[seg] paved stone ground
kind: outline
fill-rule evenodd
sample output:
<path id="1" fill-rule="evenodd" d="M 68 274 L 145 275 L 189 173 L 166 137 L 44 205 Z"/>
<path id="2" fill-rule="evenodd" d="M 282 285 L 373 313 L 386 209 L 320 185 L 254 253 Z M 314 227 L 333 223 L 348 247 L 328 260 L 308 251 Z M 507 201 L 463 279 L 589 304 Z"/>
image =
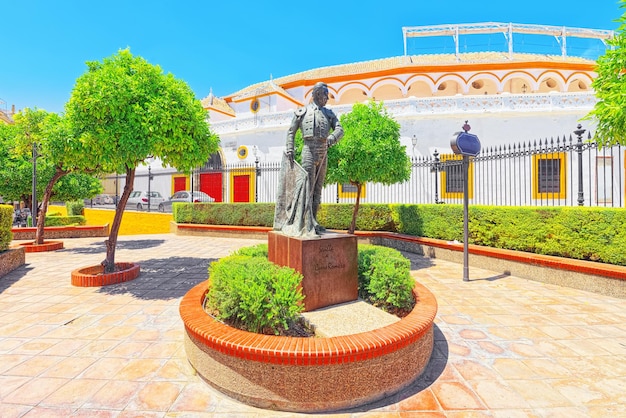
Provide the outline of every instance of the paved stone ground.
<path id="1" fill-rule="evenodd" d="M 267 417 L 296 415 L 253 408 L 233 400 L 210 387 L 196 375 L 187 362 L 183 346 L 183 326 L 178 313 L 179 300 L 192 286 L 206 279 L 209 262 L 260 240 L 161 235 L 122 236 L 115 260 L 141 263 L 142 275 L 132 282 L 100 288 L 78 288 L 70 285 L 71 270 L 100 263 L 104 256 L 103 238 L 65 239 L 65 250 L 48 253 L 27 253 L 27 264 L 0 279 L 0 417 Z M 435 333 L 435 352 L 424 374 L 406 390 L 374 404 L 330 416 L 379 417 L 421 416 L 446 417 L 589 417 L 626 416 L 626 305 L 623 300 L 498 274 L 471 267 L 470 282 L 462 282 L 462 265 L 411 255 L 413 276 L 436 295 L 439 305 Z"/>

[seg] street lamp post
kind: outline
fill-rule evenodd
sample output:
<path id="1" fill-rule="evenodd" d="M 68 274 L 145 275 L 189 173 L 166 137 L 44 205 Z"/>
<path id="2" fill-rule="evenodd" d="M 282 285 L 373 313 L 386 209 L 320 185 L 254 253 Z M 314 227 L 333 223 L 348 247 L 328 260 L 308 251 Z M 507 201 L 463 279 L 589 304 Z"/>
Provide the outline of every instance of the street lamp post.
<path id="1" fill-rule="evenodd" d="M 253 153 L 255 157 L 255 162 L 254 160 L 255 166 L 255 203 L 259 202 L 258 201 L 258 184 L 260 175 L 259 166 L 258 149 L 256 145 L 253 148 Z"/>
<path id="2" fill-rule="evenodd" d="M 433 155 L 434 157 L 434 161 L 433 170 L 435 174 L 435 203 L 437 204 L 442 203 L 444 202 L 439 200 L 439 177 L 440 165 L 441 165 L 438 152 L 435 148 Z"/>
<path id="3" fill-rule="evenodd" d="M 577 142 L 575 146 L 578 157 L 578 197 L 577 202 L 579 206 L 583 206 L 584 204 L 583 176 L 583 155 L 582 157 L 583 149 L 583 135 L 587 130 L 583 129 L 581 124 L 577 124 L 577 129 L 573 132 L 577 137 Z"/>
<path id="4" fill-rule="evenodd" d="M 151 169 L 151 165 L 149 165 L 148 168 L 148 212 L 152 211 L 151 210 L 151 182 L 152 178 Z"/>

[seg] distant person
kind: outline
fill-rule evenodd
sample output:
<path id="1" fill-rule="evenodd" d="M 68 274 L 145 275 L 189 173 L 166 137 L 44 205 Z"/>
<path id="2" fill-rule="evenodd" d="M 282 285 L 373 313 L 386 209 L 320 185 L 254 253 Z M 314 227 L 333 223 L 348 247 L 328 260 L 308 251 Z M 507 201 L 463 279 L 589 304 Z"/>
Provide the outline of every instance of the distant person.
<path id="1" fill-rule="evenodd" d="M 275 216 L 274 229 L 279 230 L 290 236 L 318 236 L 326 229 L 317 222 L 317 215 L 321 201 L 321 196 L 327 169 L 327 150 L 341 139 L 344 133 L 337 117 L 333 111 L 325 107 L 328 100 L 328 88 L 325 83 L 319 82 L 313 87 L 312 96 L 312 102 L 307 105 L 296 110 L 287 134 L 286 149 L 283 163 Z M 299 128 L 303 136 L 302 165 L 294 164 L 294 139 Z"/>

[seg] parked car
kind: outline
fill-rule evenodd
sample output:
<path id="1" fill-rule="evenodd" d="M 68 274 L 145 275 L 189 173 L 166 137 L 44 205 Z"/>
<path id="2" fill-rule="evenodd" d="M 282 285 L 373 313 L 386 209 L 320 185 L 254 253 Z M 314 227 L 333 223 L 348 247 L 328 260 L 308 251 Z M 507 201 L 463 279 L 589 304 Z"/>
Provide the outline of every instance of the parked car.
<path id="1" fill-rule="evenodd" d="M 94 204 L 100 205 L 107 204 L 113 204 L 114 202 L 113 198 L 110 195 L 106 194 L 100 194 L 96 196 L 95 196 L 93 200 Z"/>
<path id="2" fill-rule="evenodd" d="M 214 202 L 214 198 L 203 192 L 197 191 L 192 192 L 190 191 L 178 191 L 168 199 L 163 202 L 159 204 L 158 208 L 160 212 L 171 212 L 172 208 L 172 203 L 177 202 L 192 202 L 196 203 L 203 202 Z"/>
<path id="3" fill-rule="evenodd" d="M 165 198 L 157 191 L 151 191 L 149 196 L 147 191 L 133 191 L 130 196 L 125 207 L 130 208 L 135 208 L 138 210 L 143 210 L 148 208 L 148 204 L 150 204 L 150 209 L 158 208 L 160 204 L 164 202 Z"/>

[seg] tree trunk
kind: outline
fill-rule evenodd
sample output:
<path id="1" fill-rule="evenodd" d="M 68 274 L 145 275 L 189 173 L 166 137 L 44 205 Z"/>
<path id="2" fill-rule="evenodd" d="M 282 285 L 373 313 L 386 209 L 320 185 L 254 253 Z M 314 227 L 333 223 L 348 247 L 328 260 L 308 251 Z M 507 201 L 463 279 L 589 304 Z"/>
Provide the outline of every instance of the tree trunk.
<path id="1" fill-rule="evenodd" d="M 68 172 L 61 169 L 57 168 L 53 176 L 47 184 L 43 197 L 41 204 L 41 208 L 38 214 L 32 214 L 33 218 L 37 217 L 37 228 L 35 238 L 35 244 L 44 244 L 44 235 L 45 217 L 52 192 L 53 187 L 58 180 L 59 179 L 68 173 Z"/>
<path id="2" fill-rule="evenodd" d="M 353 234 L 355 232 L 356 226 L 356 221 L 357 219 L 360 202 L 361 190 L 361 183 L 351 183 L 357 187 L 357 192 L 355 205 L 353 213 L 352 221 L 350 227 L 348 231 L 349 234 Z"/>
<path id="3" fill-rule="evenodd" d="M 123 192 L 118 203 L 108 239 L 105 241 L 106 247 L 106 258 L 100 263 L 104 268 L 104 273 L 111 273 L 115 271 L 115 253 L 118 235 L 121 224 L 122 218 L 126 205 L 128 199 L 133 189 L 135 174 L 135 168 L 127 168 L 126 175 L 126 181 Z"/>

